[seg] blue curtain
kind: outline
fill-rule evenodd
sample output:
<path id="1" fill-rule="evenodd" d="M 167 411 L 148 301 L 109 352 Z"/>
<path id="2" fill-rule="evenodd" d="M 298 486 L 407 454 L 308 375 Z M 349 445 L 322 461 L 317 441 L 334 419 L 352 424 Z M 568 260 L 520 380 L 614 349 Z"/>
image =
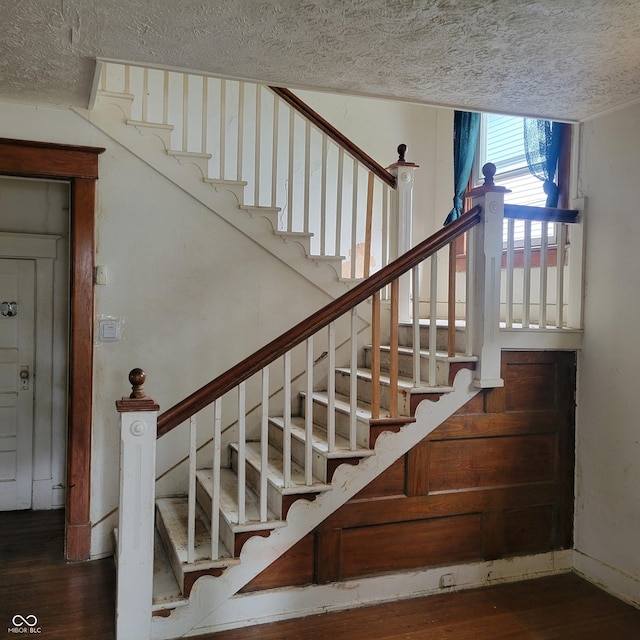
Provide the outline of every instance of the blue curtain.
<path id="1" fill-rule="evenodd" d="M 544 191 L 547 196 L 546 207 L 558 207 L 559 189 L 555 181 L 560 150 L 567 125 L 563 123 L 537 119 L 524 119 L 524 139 L 525 153 L 529 170 L 532 174 L 542 181 Z"/>
<path id="2" fill-rule="evenodd" d="M 443 225 L 451 223 L 462 215 L 463 201 L 462 197 L 467 187 L 475 153 L 480 124 L 480 114 L 460 111 L 455 111 L 454 116 L 454 189 L 453 208 L 449 213 Z"/>

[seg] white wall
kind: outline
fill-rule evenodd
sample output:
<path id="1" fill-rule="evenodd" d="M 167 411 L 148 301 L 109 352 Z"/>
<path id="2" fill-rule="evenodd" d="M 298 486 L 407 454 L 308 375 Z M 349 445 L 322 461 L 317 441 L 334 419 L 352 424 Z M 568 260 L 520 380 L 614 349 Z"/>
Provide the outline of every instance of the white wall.
<path id="1" fill-rule="evenodd" d="M 583 124 L 581 152 L 581 191 L 588 198 L 587 223 L 585 325 L 583 350 L 579 366 L 576 488 L 577 492 L 575 530 L 576 566 L 595 580 L 640 604 L 640 555 L 637 550 L 640 531 L 640 394 L 638 390 L 638 359 L 640 347 L 637 319 L 640 315 L 640 297 L 637 290 L 637 279 L 640 272 L 640 217 L 637 204 L 637 183 L 640 172 L 640 104 Z"/>

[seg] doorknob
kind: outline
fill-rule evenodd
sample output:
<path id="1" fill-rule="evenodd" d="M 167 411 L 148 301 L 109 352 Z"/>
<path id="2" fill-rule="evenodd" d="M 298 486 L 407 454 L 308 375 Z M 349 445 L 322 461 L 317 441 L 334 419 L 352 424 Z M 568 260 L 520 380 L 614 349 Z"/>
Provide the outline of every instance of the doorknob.
<path id="1" fill-rule="evenodd" d="M 5 301 L 0 304 L 0 312 L 3 316 L 8 317 L 12 317 L 17 315 L 17 302 L 14 301 L 10 302 Z"/>
<path id="2" fill-rule="evenodd" d="M 30 376 L 28 367 L 23 367 L 19 373 L 20 379 L 20 390 L 24 391 L 29 390 L 29 378 Z"/>

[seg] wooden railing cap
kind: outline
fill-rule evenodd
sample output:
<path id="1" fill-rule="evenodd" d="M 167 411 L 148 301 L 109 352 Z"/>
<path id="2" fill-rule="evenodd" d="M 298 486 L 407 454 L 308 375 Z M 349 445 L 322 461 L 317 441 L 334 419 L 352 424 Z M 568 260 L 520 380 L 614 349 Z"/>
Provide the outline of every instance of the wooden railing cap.
<path id="1" fill-rule="evenodd" d="M 119 412 L 152 411 L 159 411 L 159 405 L 151 398 L 146 395 L 143 389 L 143 386 L 146 380 L 146 374 L 142 368 L 135 368 L 130 371 L 128 378 L 132 386 L 132 392 L 128 397 L 124 397 L 120 400 L 116 401 L 116 407 Z"/>
<path id="2" fill-rule="evenodd" d="M 495 185 L 494 179 L 497 169 L 495 164 L 489 162 L 482 166 L 482 170 L 484 181 L 483 185 L 470 190 L 463 195 L 466 198 L 478 197 L 490 192 L 505 193 L 511 193 L 511 190 L 501 186 Z"/>

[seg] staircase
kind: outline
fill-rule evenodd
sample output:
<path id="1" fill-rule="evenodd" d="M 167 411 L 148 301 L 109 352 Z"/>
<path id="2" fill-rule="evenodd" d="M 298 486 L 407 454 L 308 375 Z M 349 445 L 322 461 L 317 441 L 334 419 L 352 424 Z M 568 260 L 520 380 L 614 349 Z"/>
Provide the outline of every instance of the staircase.
<path id="1" fill-rule="evenodd" d="M 267 537 L 275 530 L 287 526 L 288 509 L 299 499 L 310 501 L 332 489 L 333 476 L 340 465 L 356 465 L 375 454 L 376 439 L 382 432 L 397 432 L 404 426 L 415 422 L 416 407 L 424 400 L 437 401 L 441 395 L 455 392 L 454 378 L 461 369 L 474 369 L 476 357 L 464 355 L 464 342 L 460 342 L 461 352 L 451 357 L 446 354 L 447 331 L 445 326 L 437 332 L 439 349 L 434 356 L 437 363 L 438 379 L 436 386 L 414 385 L 412 378 L 413 330 L 411 323 L 402 323 L 399 328 L 400 342 L 398 349 L 400 368 L 397 397 L 400 414 L 394 418 L 390 412 L 390 344 L 380 346 L 380 367 L 381 405 L 378 419 L 372 419 L 372 345 L 365 345 L 362 354 L 364 365 L 353 372 L 347 367 L 335 367 L 335 394 L 332 403 L 327 390 L 314 391 L 309 402 L 304 392 L 298 397 L 298 410 L 290 418 L 291 482 L 284 483 L 285 416 L 272 416 L 268 418 L 267 483 L 267 519 L 263 521 L 260 514 L 262 450 L 260 442 L 247 442 L 244 455 L 245 499 L 245 516 L 240 518 L 237 492 L 240 454 L 238 442 L 230 444 L 225 457 L 229 465 L 220 472 L 219 556 L 211 560 L 211 529 L 213 492 L 213 475 L 210 467 L 196 470 L 195 539 L 193 561 L 188 561 L 188 500 L 186 496 L 161 498 L 156 501 L 156 524 L 162 543 L 156 559 L 156 577 L 159 584 L 163 577 L 169 585 L 154 594 L 154 611 L 159 613 L 181 604 L 189 595 L 196 580 L 205 575 L 220 576 L 227 568 L 238 565 L 244 543 L 253 536 Z M 429 361 L 429 323 L 420 325 L 420 368 L 428 379 Z M 311 484 L 305 477 L 306 438 L 305 417 L 310 409 L 312 418 L 311 453 Z M 355 447 L 350 446 L 351 405 L 350 396 L 353 377 L 357 389 Z M 335 414 L 334 447 L 329 445 L 328 422 L 331 403 Z M 170 568 L 176 578 L 173 584 L 165 578 Z"/>
<path id="2" fill-rule="evenodd" d="M 340 150 L 334 154 L 335 171 L 329 169 L 333 141 L 320 136 L 319 186 L 313 182 L 313 132 L 304 124 L 304 143 L 298 148 L 296 116 L 270 98 L 273 139 L 288 121 L 288 168 L 284 172 L 286 189 L 279 188 L 281 151 L 275 142 L 265 150 L 259 125 L 254 124 L 253 164 L 247 176 L 242 155 L 250 127 L 241 124 L 243 88 L 237 87 L 237 125 L 226 118 L 228 86 L 221 81 L 217 143 L 210 149 L 211 132 L 205 118 L 210 82 L 203 79 L 198 85 L 204 97 L 199 134 L 192 136 L 192 112 L 185 97 L 179 122 L 168 124 L 172 97 L 166 97 L 162 115 L 153 117 L 149 99 L 154 92 L 151 71 L 142 71 L 141 98 L 130 93 L 132 72 L 124 68 L 124 85 L 116 92 L 103 83 L 94 110 L 80 113 L 154 169 L 335 298 L 329 304 L 157 417 L 157 405 L 142 393 L 143 371 L 132 374 L 133 394 L 120 402 L 122 441 L 121 484 L 117 546 L 118 570 L 118 640 L 180 637 L 204 632 L 241 589 L 485 387 L 499 384 L 499 347 L 492 338 L 499 301 L 490 297 L 500 273 L 467 264 L 465 286 L 478 308 L 466 307 L 465 333 L 436 323 L 438 303 L 447 297 L 439 294 L 438 259 L 463 233 L 481 263 L 498 264 L 502 248 L 501 203 L 480 234 L 472 233 L 483 217 L 480 206 L 408 251 L 411 238 L 390 223 L 392 211 L 399 226 L 410 227 L 410 212 L 392 201 L 394 176 Z M 176 428 L 189 444 L 188 480 L 180 495 L 154 496 L 155 441 Z M 430 272 L 430 322 L 418 320 L 421 272 Z M 397 189 L 411 189 L 413 166 L 402 158 L 394 169 L 404 172 Z M 212 455 L 198 465 L 198 429 L 206 432 Z M 302 188 L 294 187 L 292 161 L 302 149 Z M 230 146 L 237 149 L 232 173 L 223 157 Z M 191 96 L 192 76 L 183 75 L 184 96 Z M 364 258 L 350 260 L 348 270 L 341 266 L 344 255 L 360 255 Z M 257 110 L 265 99 L 260 88 L 254 93 Z M 266 177 L 262 157 L 271 158 L 273 167 Z M 398 202 L 410 202 L 406 191 L 395 194 Z M 311 216 L 313 202 L 321 202 L 319 216 Z M 169 87 L 167 71 L 162 73 L 162 86 Z"/>

